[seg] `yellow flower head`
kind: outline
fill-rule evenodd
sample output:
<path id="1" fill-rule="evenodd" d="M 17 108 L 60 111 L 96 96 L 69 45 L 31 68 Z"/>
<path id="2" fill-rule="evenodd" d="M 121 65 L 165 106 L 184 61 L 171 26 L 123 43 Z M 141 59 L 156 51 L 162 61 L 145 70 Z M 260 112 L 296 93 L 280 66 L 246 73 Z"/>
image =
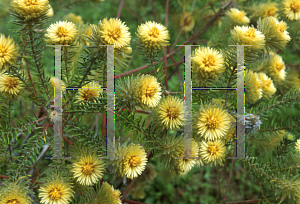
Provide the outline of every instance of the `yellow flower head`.
<path id="1" fill-rule="evenodd" d="M 137 31 L 138 41 L 139 43 L 145 50 L 149 51 L 160 50 L 169 45 L 169 40 L 170 38 L 169 33 L 165 26 L 162 25 L 153 21 L 147 21 L 147 22 L 139 26 Z"/>
<path id="2" fill-rule="evenodd" d="M 49 8 L 50 9 L 48 0 L 13 0 L 12 2 L 12 6 L 15 11 L 20 14 L 26 18 L 35 17 L 37 18 L 48 12 Z"/>
<path id="3" fill-rule="evenodd" d="M 104 168 L 103 169 L 104 164 L 102 160 L 98 159 L 97 155 L 88 154 L 84 154 L 75 159 L 77 160 L 75 161 L 74 161 L 72 170 L 71 170 L 74 174 L 74 178 L 77 178 L 77 183 L 78 181 L 81 185 L 90 186 L 96 183 L 102 178 L 103 174 Z"/>
<path id="4" fill-rule="evenodd" d="M 55 83 L 62 83 L 62 86 L 66 86 L 64 84 L 61 80 L 57 80 L 56 77 L 52 77 L 50 78 L 51 86 L 53 89 L 55 87 Z"/>
<path id="5" fill-rule="evenodd" d="M 200 83 L 205 80 L 215 78 L 219 76 L 225 69 L 224 68 L 224 59 L 222 54 L 216 50 L 212 48 L 206 47 L 198 47 L 193 53 L 192 58 L 192 62 L 193 78 Z"/>
<path id="6" fill-rule="evenodd" d="M 122 202 L 120 198 L 123 197 L 121 195 L 121 191 L 117 189 L 113 189 L 115 188 L 112 186 L 111 186 L 113 193 L 112 192 L 113 196 L 114 203 L 112 204 L 122 204 Z"/>
<path id="7" fill-rule="evenodd" d="M 274 19 L 276 23 L 276 37 L 280 40 L 278 41 L 283 41 L 283 42 L 279 42 L 283 44 L 284 43 L 284 48 L 286 45 L 290 40 L 291 39 L 288 32 L 286 31 L 288 27 L 287 28 L 287 23 L 283 21 L 280 21 L 280 22 L 276 19 L 274 17 Z"/>
<path id="8" fill-rule="evenodd" d="M 54 24 L 51 24 L 49 28 L 47 30 L 47 34 L 46 32 L 45 37 L 50 38 L 46 40 L 53 44 L 70 44 L 74 41 L 76 37 L 78 32 L 76 27 L 74 23 L 65 21 L 59 21 Z"/>
<path id="9" fill-rule="evenodd" d="M 199 116 L 197 122 L 198 134 L 205 138 L 207 140 L 215 140 L 221 138 L 223 138 L 227 133 L 230 127 L 230 118 L 228 113 L 217 105 L 215 104 L 208 104 L 210 105 L 205 105 L 200 109 Z"/>
<path id="10" fill-rule="evenodd" d="M 67 21 L 75 23 L 83 23 L 82 18 L 81 16 L 77 16 L 73 13 L 69 13 L 69 14 L 64 16 L 64 19 Z"/>
<path id="11" fill-rule="evenodd" d="M 14 63 L 17 56 L 18 49 L 13 40 L 10 36 L 7 38 L 2 34 L 0 34 L 0 69 L 2 69 L 5 71 L 8 67 Z"/>
<path id="12" fill-rule="evenodd" d="M 286 74 L 285 64 L 281 56 L 276 54 L 277 55 L 273 55 L 270 60 L 271 64 L 271 65 L 267 71 L 266 71 L 268 75 L 272 78 L 273 82 L 277 83 L 283 80 L 285 80 Z"/>
<path id="13" fill-rule="evenodd" d="M 276 91 L 276 89 L 271 78 L 270 78 L 264 73 L 262 72 L 258 74 L 258 77 L 259 79 L 262 83 L 263 96 L 261 97 L 264 99 L 268 99 L 272 98 L 273 95 Z"/>
<path id="14" fill-rule="evenodd" d="M 137 80 L 138 85 L 137 92 L 138 92 L 138 96 L 140 100 L 143 104 L 145 104 L 151 108 L 157 106 L 161 98 L 161 87 L 157 80 L 154 76 L 148 75 L 143 75 Z"/>
<path id="15" fill-rule="evenodd" d="M 51 5 L 49 4 L 50 9 L 48 10 L 47 15 L 47 16 L 52 17 L 54 15 L 54 11 Z"/>
<path id="16" fill-rule="evenodd" d="M 245 11 L 241 11 L 235 8 L 231 8 L 230 10 L 226 12 L 226 14 L 231 21 L 239 25 L 243 25 L 251 23 L 250 22 L 250 20 L 246 15 Z"/>
<path id="17" fill-rule="evenodd" d="M 116 48 L 120 48 L 124 46 L 128 46 L 130 45 L 131 37 L 129 30 L 128 32 L 129 28 L 119 19 L 115 18 L 111 18 L 108 20 L 106 18 L 101 21 L 100 20 L 99 27 L 100 35 L 104 45 L 120 45 Z"/>
<path id="18" fill-rule="evenodd" d="M 262 83 L 259 79 L 257 73 L 254 72 L 250 70 L 246 70 L 245 73 L 245 99 L 246 103 L 254 103 L 260 99 L 262 98 Z"/>
<path id="19" fill-rule="evenodd" d="M 299 138 L 296 142 L 295 147 L 297 153 L 300 154 L 300 140 Z"/>
<path id="20" fill-rule="evenodd" d="M 266 3 L 262 3 L 258 5 L 254 4 L 252 10 L 253 10 L 253 14 L 249 17 L 257 19 L 260 17 L 263 19 L 269 16 L 272 16 L 276 18 L 278 14 L 276 12 L 278 11 L 277 4 L 278 3 L 272 2 L 268 2 Z"/>
<path id="21" fill-rule="evenodd" d="M 19 183 L 13 182 L 15 183 L 11 183 L 6 187 L 5 187 L 4 191 L 1 192 L 4 194 L 0 194 L 0 203 L 3 204 L 31 204 L 31 199 L 28 195 L 24 188 L 17 184 Z"/>
<path id="22" fill-rule="evenodd" d="M 103 93 L 103 90 L 102 90 L 100 85 L 93 81 L 93 82 L 88 83 L 87 85 L 78 90 L 78 96 L 77 94 L 76 98 L 78 101 L 79 102 L 85 101 L 88 102 L 90 101 L 90 96 L 93 100 L 93 98 L 98 97 L 100 93 Z"/>
<path id="23" fill-rule="evenodd" d="M 128 178 L 132 179 L 138 177 L 138 175 L 141 175 L 145 168 L 147 161 L 147 155 L 143 147 L 139 145 L 131 144 L 129 145 L 121 148 L 117 154 L 124 158 L 122 160 L 121 158 L 119 169 L 121 176 L 125 176 L 124 175 Z"/>
<path id="24" fill-rule="evenodd" d="M 229 113 L 230 117 L 230 121 L 231 121 L 229 130 L 228 131 L 228 132 L 224 138 L 224 142 L 227 142 L 231 140 L 229 139 L 236 137 L 236 122 L 237 122 L 235 118 L 231 115 Z"/>
<path id="25" fill-rule="evenodd" d="M 184 144 L 182 143 L 180 147 L 180 149 L 178 153 L 178 157 L 182 157 L 176 160 L 177 164 L 176 165 L 176 170 L 177 170 L 179 174 L 183 175 L 190 171 L 195 165 L 197 163 L 197 159 L 192 158 L 183 158 L 185 157 L 186 156 L 184 152 Z M 200 156 L 198 154 L 198 143 L 193 140 L 192 141 L 192 151 L 190 155 L 190 157 L 196 157 Z"/>
<path id="26" fill-rule="evenodd" d="M 20 81 L 15 77 L 10 76 L 6 74 L 1 74 L 0 77 L 0 91 L 4 94 L 9 97 L 14 97 L 19 95 L 21 90 L 23 89 L 21 81 Z"/>
<path id="27" fill-rule="evenodd" d="M 53 204 L 64 203 L 68 203 L 72 200 L 73 194 L 73 190 L 72 190 L 70 185 L 58 177 L 55 178 L 55 179 L 47 183 L 45 183 L 40 187 L 39 192 L 39 196 L 41 199 L 41 203 L 44 204 Z"/>
<path id="28" fill-rule="evenodd" d="M 231 37 L 239 44 L 252 45 L 254 45 L 250 47 L 252 51 L 253 50 L 260 50 L 264 48 L 265 44 L 265 36 L 259 31 L 253 27 L 245 26 L 235 26 L 233 30 L 231 30 Z"/>
<path id="29" fill-rule="evenodd" d="M 224 144 L 221 140 L 217 140 L 213 142 L 211 141 L 207 141 L 209 142 L 202 141 L 201 150 L 201 158 L 207 163 L 208 163 L 212 162 L 215 166 L 218 164 L 222 164 L 223 161 L 225 157 L 226 150 Z"/>
<path id="30" fill-rule="evenodd" d="M 168 96 L 163 99 L 162 100 L 157 107 L 158 117 L 158 121 L 159 119 L 161 123 L 169 129 L 171 129 L 171 130 L 179 127 L 179 125 L 183 125 L 184 117 L 184 106 L 183 101 L 175 97 Z"/>
<path id="31" fill-rule="evenodd" d="M 180 21 L 180 26 L 184 25 L 183 30 L 189 32 L 187 31 L 191 31 L 194 27 L 195 23 L 194 17 L 191 14 L 190 12 L 184 12 L 186 13 L 182 14 Z"/>
<path id="32" fill-rule="evenodd" d="M 293 21 L 294 20 L 299 20 L 300 18 L 300 0 L 283 0 L 282 3 L 283 8 L 283 12 L 288 19 Z"/>

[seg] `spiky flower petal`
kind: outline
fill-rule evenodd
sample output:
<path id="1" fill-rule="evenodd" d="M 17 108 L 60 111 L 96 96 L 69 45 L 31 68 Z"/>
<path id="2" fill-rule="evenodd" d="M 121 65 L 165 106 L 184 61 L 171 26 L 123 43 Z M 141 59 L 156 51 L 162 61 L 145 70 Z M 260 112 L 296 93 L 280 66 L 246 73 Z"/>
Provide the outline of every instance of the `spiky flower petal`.
<path id="1" fill-rule="evenodd" d="M 261 17 L 263 19 L 269 16 L 277 17 L 277 13 L 276 12 L 278 11 L 277 4 L 276 2 L 266 2 L 268 3 L 263 3 L 256 5 L 258 4 L 254 4 L 252 10 L 253 10 L 253 14 L 249 17 L 256 19 L 256 20 Z"/>
<path id="2" fill-rule="evenodd" d="M 183 101 L 176 97 L 175 97 L 168 96 L 163 99 L 162 100 L 156 108 L 157 112 L 158 121 L 162 123 L 163 125 L 169 129 L 174 129 L 179 127 L 179 125 L 183 125 L 184 115 L 184 106 Z"/>
<path id="3" fill-rule="evenodd" d="M 8 97 L 14 97 L 18 96 L 23 88 L 22 85 L 21 81 L 18 80 L 18 78 L 11 76 L 10 76 L 6 74 L 1 74 L 0 77 L 0 91 L 5 95 Z"/>
<path id="4" fill-rule="evenodd" d="M 28 195 L 28 193 L 26 190 L 26 188 L 22 187 L 19 183 L 15 182 L 11 183 L 9 183 L 5 185 L 5 186 L 0 192 L 0 203 L 3 204 L 31 204 L 31 199 Z"/>
<path id="5" fill-rule="evenodd" d="M 169 40 L 170 38 L 169 33 L 165 26 L 153 21 L 147 21 L 147 22 L 139 26 L 137 31 L 138 41 L 141 46 L 146 50 L 150 52 L 163 49 L 164 47 L 169 45 Z"/>
<path id="6" fill-rule="evenodd" d="M 138 89 L 136 90 L 140 101 L 144 104 L 145 104 L 151 108 L 157 106 L 161 98 L 161 87 L 159 83 L 157 81 L 156 77 L 149 75 L 141 75 L 143 76 L 139 77 L 137 81 L 138 85 Z"/>
<path id="7" fill-rule="evenodd" d="M 101 87 L 100 86 L 100 85 L 93 81 L 89 83 L 83 87 L 78 91 L 78 96 L 77 94 L 76 99 L 79 101 L 77 102 L 87 101 L 85 102 L 90 102 L 91 99 L 90 98 L 94 99 L 95 97 L 99 97 L 99 94 L 104 92 L 103 91 Z"/>
<path id="8" fill-rule="evenodd" d="M 199 115 L 197 122 L 198 134 L 205 138 L 207 140 L 217 140 L 215 139 L 223 138 L 227 133 L 230 127 L 230 121 L 229 114 L 224 110 L 220 107 L 214 104 L 215 105 L 206 105 L 202 107 L 201 107 Z"/>
<path id="9" fill-rule="evenodd" d="M 107 20 L 107 18 L 106 18 L 99 22 L 99 32 L 102 39 L 103 44 L 108 45 L 120 45 L 116 48 L 121 48 L 125 46 L 130 46 L 131 36 L 129 32 L 129 28 L 119 19 L 115 18 L 111 18 Z"/>
<path id="10" fill-rule="evenodd" d="M 39 196 L 41 199 L 41 203 L 44 204 L 66 204 L 70 203 L 71 199 L 73 196 L 73 191 L 68 183 L 62 180 L 61 178 L 57 177 L 53 179 L 55 180 L 51 180 L 47 183 L 44 183 L 39 189 Z"/>
<path id="11" fill-rule="evenodd" d="M 258 77 L 261 82 L 262 82 L 262 87 L 263 93 L 262 98 L 265 99 L 270 99 L 272 96 L 276 91 L 276 89 L 271 78 L 268 77 L 265 73 L 261 72 L 262 73 L 258 73 Z"/>
<path id="12" fill-rule="evenodd" d="M 74 23 L 65 21 L 59 21 L 54 24 L 51 24 L 47 30 L 46 29 L 47 33 L 46 32 L 45 37 L 50 38 L 45 40 L 52 44 L 70 44 L 74 41 L 76 37 L 78 32 L 76 27 Z"/>
<path id="13" fill-rule="evenodd" d="M 81 156 L 77 157 L 78 158 L 74 161 L 72 170 L 71 170 L 74 174 L 74 176 L 81 185 L 88 185 L 88 186 L 92 185 L 96 183 L 102 178 L 104 170 L 103 165 L 104 167 L 104 165 L 103 161 L 99 159 L 96 155 L 90 154 L 82 154 Z"/>
<path id="14" fill-rule="evenodd" d="M 250 20 L 246 15 L 245 11 L 240 11 L 240 10 L 235 8 L 231 8 L 230 10 L 226 12 L 226 16 L 233 22 L 238 25 L 242 25 L 249 24 L 250 22 Z"/>
<path id="15" fill-rule="evenodd" d="M 47 0 L 13 0 L 11 4 L 14 10 L 14 11 L 23 16 L 26 18 L 35 17 L 37 18 L 47 13 L 50 8 L 49 5 L 49 1 Z"/>
<path id="16" fill-rule="evenodd" d="M 193 80 L 194 82 L 194 80 L 200 85 L 202 81 L 209 79 L 217 78 L 225 69 L 224 64 L 224 59 L 222 54 L 216 50 L 212 48 L 206 47 L 199 47 L 193 52 L 192 59 Z"/>
<path id="17" fill-rule="evenodd" d="M 4 70 L 5 71 L 8 67 L 14 63 L 17 56 L 18 49 L 14 41 L 10 36 L 7 39 L 4 34 L 0 34 L 0 69 Z"/>
<path id="18" fill-rule="evenodd" d="M 225 155 L 226 151 L 224 144 L 221 140 L 217 140 L 213 142 L 211 141 L 207 141 L 209 142 L 202 141 L 201 150 L 201 158 L 207 163 L 208 163 L 212 162 L 215 166 L 218 164 L 222 165 L 223 160 L 225 159 Z"/>
<path id="19" fill-rule="evenodd" d="M 257 73 L 256 73 L 251 70 L 246 70 L 245 73 L 245 97 L 246 103 L 254 103 L 260 99 L 262 98 L 262 83 L 259 79 Z"/>
<path id="20" fill-rule="evenodd" d="M 300 0 L 283 0 L 282 3 L 283 8 L 283 12 L 288 19 L 291 20 L 299 20 L 300 18 Z"/>

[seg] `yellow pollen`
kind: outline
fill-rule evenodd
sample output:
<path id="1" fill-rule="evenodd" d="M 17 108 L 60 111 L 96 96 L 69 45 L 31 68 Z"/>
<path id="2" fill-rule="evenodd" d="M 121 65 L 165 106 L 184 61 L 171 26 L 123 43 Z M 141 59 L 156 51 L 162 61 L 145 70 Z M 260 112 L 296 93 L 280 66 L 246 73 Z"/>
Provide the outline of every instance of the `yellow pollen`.
<path id="1" fill-rule="evenodd" d="M 120 28 L 114 28 L 112 30 L 111 28 L 108 32 L 108 35 L 115 40 L 118 40 L 120 38 L 121 32 Z"/>
<path id="2" fill-rule="evenodd" d="M 280 31 L 283 32 L 287 29 L 286 24 L 286 23 L 281 22 L 280 24 L 279 22 L 277 26 Z"/>
<path id="3" fill-rule="evenodd" d="M 258 89 L 260 89 L 262 84 L 259 80 L 256 82 Z"/>
<path id="4" fill-rule="evenodd" d="M 88 90 L 84 90 L 82 97 L 83 97 L 85 101 L 90 101 L 90 100 L 89 96 L 90 97 L 94 98 L 95 97 L 95 93 L 91 90 L 87 89 Z"/>
<path id="5" fill-rule="evenodd" d="M 178 116 L 178 112 L 177 112 L 175 107 L 171 107 L 167 109 L 167 114 L 168 118 L 173 119 L 177 118 Z"/>
<path id="6" fill-rule="evenodd" d="M 213 117 L 207 118 L 206 126 L 211 129 L 215 129 L 218 125 L 219 123 L 218 119 L 212 116 Z"/>
<path id="7" fill-rule="evenodd" d="M 244 11 L 242 11 L 238 13 L 238 15 L 240 18 L 244 18 L 246 14 Z"/>
<path id="8" fill-rule="evenodd" d="M 4 47 L 0 46 L 0 57 L 5 57 L 5 55 L 7 51 Z"/>
<path id="9" fill-rule="evenodd" d="M 28 0 L 26 1 L 25 2 L 26 7 L 27 6 L 38 5 L 37 1 L 35 0 Z"/>
<path id="10" fill-rule="evenodd" d="M 56 36 L 62 37 L 66 37 L 67 36 L 67 32 L 65 28 L 63 27 L 58 27 L 57 30 L 56 34 L 58 35 Z"/>
<path id="11" fill-rule="evenodd" d="M 50 199 L 55 200 L 57 200 L 61 198 L 62 196 L 61 190 L 57 188 L 52 189 L 49 193 Z"/>
<path id="12" fill-rule="evenodd" d="M 212 55 L 208 55 L 210 56 L 204 57 L 203 62 L 203 63 L 206 67 L 210 67 L 214 65 L 215 61 L 214 57 Z"/>
<path id="13" fill-rule="evenodd" d="M 150 85 L 148 87 L 147 85 L 145 96 L 148 97 L 153 97 L 154 93 L 155 93 L 156 89 L 154 86 Z"/>
<path id="14" fill-rule="evenodd" d="M 276 63 L 276 68 L 278 71 L 279 72 L 284 68 L 284 64 L 282 63 Z"/>
<path id="15" fill-rule="evenodd" d="M 216 154 L 218 151 L 218 147 L 216 146 L 209 146 L 208 149 L 209 154 L 212 155 L 216 155 Z"/>
<path id="16" fill-rule="evenodd" d="M 271 83 L 271 80 L 267 80 L 266 82 L 266 86 L 269 87 L 270 87 Z"/>
<path id="17" fill-rule="evenodd" d="M 86 163 L 82 168 L 82 172 L 87 175 L 91 175 L 94 171 L 94 165 L 90 164 L 91 163 Z"/>
<path id="18" fill-rule="evenodd" d="M 136 167 L 142 163 L 140 162 L 142 162 L 140 157 L 136 156 L 133 156 L 129 159 L 129 163 L 131 167 Z"/>
<path id="19" fill-rule="evenodd" d="M 252 38 L 255 38 L 256 37 L 255 30 L 255 29 L 251 27 L 252 28 L 250 28 L 245 32 L 245 36 Z"/>
<path id="20" fill-rule="evenodd" d="M 8 200 L 6 204 L 19 204 L 18 200 L 16 199 L 11 199 L 13 200 Z"/>
<path id="21" fill-rule="evenodd" d="M 296 2 L 293 2 L 290 6 L 291 10 L 295 13 L 299 12 L 300 10 L 300 3 Z"/>
<path id="22" fill-rule="evenodd" d="M 189 16 L 185 18 L 185 26 L 189 26 L 192 21 L 192 16 Z"/>
<path id="23" fill-rule="evenodd" d="M 159 37 L 159 32 L 158 28 L 154 27 L 150 30 L 149 35 L 150 37 L 157 38 Z"/>
<path id="24" fill-rule="evenodd" d="M 18 85 L 18 82 L 12 78 L 10 76 L 5 83 L 5 86 L 9 88 L 9 89 L 13 89 L 14 88 Z"/>
<path id="25" fill-rule="evenodd" d="M 275 9 L 270 9 L 269 11 L 268 9 L 267 16 L 274 16 L 275 14 Z"/>

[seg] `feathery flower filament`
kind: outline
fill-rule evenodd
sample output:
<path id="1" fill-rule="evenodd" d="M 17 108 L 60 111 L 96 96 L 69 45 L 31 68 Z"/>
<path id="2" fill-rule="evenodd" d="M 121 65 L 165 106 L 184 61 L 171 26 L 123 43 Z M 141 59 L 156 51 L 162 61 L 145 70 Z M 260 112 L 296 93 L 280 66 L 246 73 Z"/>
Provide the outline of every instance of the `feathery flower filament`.
<path id="1" fill-rule="evenodd" d="M 300 11 L 300 3 L 295 1 L 296 2 L 292 2 L 290 6 L 291 10 L 295 13 Z"/>
<path id="2" fill-rule="evenodd" d="M 16 199 L 11 199 L 13 200 L 9 200 L 8 199 L 7 204 L 19 204 L 18 200 Z"/>
<path id="3" fill-rule="evenodd" d="M 85 163 L 85 164 L 82 168 L 82 172 L 87 175 L 91 175 L 94 171 L 94 169 L 95 169 L 93 164 L 89 163 Z"/>
<path id="4" fill-rule="evenodd" d="M 209 68 L 209 67 L 214 66 L 215 62 L 215 59 L 213 55 L 209 55 L 206 57 L 204 57 L 203 62 L 204 65 Z M 210 70 L 212 69 L 207 69 Z"/>
<path id="5" fill-rule="evenodd" d="M 141 158 L 138 156 L 131 156 L 130 160 L 129 158 L 129 163 L 131 167 L 135 167 L 139 166 L 142 162 Z"/>
<path id="6" fill-rule="evenodd" d="M 213 156 L 216 155 L 219 149 L 218 146 L 212 145 L 213 146 L 209 146 L 208 149 L 209 154 Z"/>
<path id="7" fill-rule="evenodd" d="M 254 28 L 252 27 L 251 27 L 245 32 L 245 36 L 252 38 L 255 38 L 256 37 L 256 33 Z"/>
<path id="8" fill-rule="evenodd" d="M 62 193 L 60 189 L 56 188 L 53 188 L 49 193 L 49 197 L 53 200 L 57 200 L 61 198 L 62 197 Z"/>
<path id="9" fill-rule="evenodd" d="M 283 69 L 285 68 L 285 64 L 281 62 L 276 62 L 276 68 L 278 71 L 279 72 Z"/>
<path id="10" fill-rule="evenodd" d="M 214 129 L 218 127 L 219 121 L 218 119 L 212 116 L 213 117 L 207 118 L 206 126 L 211 129 Z"/>

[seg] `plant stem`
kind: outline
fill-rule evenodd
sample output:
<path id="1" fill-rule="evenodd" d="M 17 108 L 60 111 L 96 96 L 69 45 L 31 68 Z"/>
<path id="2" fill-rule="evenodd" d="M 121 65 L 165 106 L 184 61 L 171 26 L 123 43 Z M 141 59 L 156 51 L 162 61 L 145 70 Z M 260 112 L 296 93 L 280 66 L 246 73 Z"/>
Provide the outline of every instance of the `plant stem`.
<path id="1" fill-rule="evenodd" d="M 64 57 L 65 65 L 66 73 L 67 83 L 69 83 L 68 70 L 68 63 L 67 62 L 68 58 L 67 60 L 68 55 L 67 48 L 65 47 L 63 47 L 64 51 Z"/>

